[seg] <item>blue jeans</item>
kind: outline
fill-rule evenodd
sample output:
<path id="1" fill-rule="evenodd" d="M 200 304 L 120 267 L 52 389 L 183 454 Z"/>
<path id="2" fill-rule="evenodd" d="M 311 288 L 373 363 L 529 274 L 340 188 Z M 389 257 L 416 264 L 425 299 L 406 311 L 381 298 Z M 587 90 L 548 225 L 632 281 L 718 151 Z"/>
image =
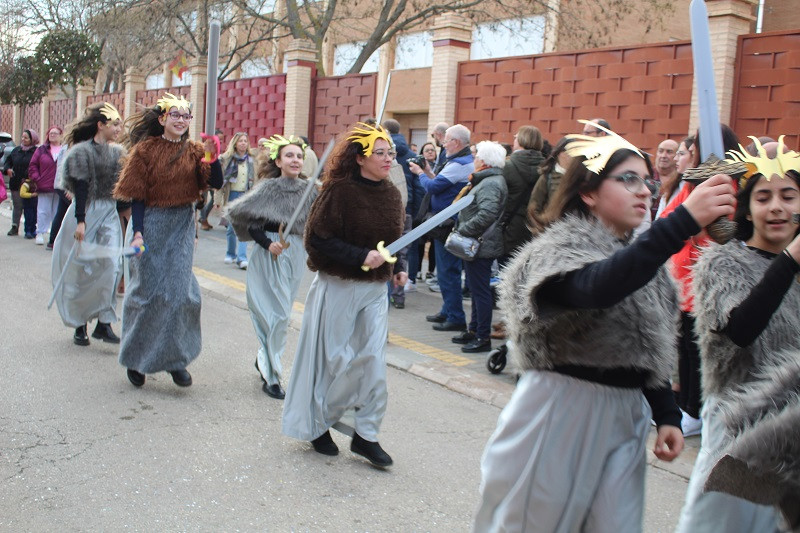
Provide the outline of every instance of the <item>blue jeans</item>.
<path id="1" fill-rule="evenodd" d="M 462 261 L 457 257 L 451 254 L 444 249 L 444 242 L 434 238 L 434 245 L 437 269 L 437 278 L 443 300 L 443 304 L 440 313 L 443 314 L 448 322 L 460 324 L 465 323 L 465 314 L 463 310 L 461 288 L 461 281 Z"/>
<path id="2" fill-rule="evenodd" d="M 407 250 L 407 265 L 408 263 L 407 272 L 409 281 L 416 283 L 416 277 L 419 271 L 420 262 L 419 259 L 419 240 L 414 240 L 409 246 Z"/>
<path id="3" fill-rule="evenodd" d="M 247 257 L 246 253 L 247 249 L 247 243 L 243 242 L 238 242 L 232 224 L 229 223 L 226 233 L 227 243 L 226 257 L 235 259 L 237 262 L 246 261 Z M 245 192 L 234 191 L 230 191 L 228 201 L 231 202 L 243 195 Z"/>
<path id="4" fill-rule="evenodd" d="M 472 301 L 471 318 L 468 329 L 476 333 L 477 337 L 481 339 L 489 339 L 492 319 L 493 302 L 490 284 L 491 268 L 493 259 L 477 258 L 470 262 L 465 262 L 466 278 L 469 284 Z"/>

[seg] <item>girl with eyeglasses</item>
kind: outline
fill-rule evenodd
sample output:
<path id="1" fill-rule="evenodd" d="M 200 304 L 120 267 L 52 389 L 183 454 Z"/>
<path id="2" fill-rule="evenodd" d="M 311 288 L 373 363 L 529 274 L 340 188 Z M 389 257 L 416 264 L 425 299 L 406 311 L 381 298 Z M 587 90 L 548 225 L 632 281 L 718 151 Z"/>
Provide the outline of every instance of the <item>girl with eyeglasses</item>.
<path id="1" fill-rule="evenodd" d="M 130 258 L 130 275 L 123 302 L 122 338 L 119 361 L 127 370 L 128 379 L 136 387 L 144 386 L 146 375 L 166 370 L 178 386 L 190 386 L 193 379 L 186 368 L 199 354 L 201 347 L 200 317 L 201 303 L 199 285 L 191 270 L 197 229 L 194 218 L 194 205 L 210 187 L 219 189 L 222 185 L 222 172 L 218 161 L 219 143 L 217 136 L 208 137 L 203 144 L 189 140 L 188 128 L 192 118 L 190 104 L 184 98 L 165 93 L 155 106 L 129 118 L 127 142 L 130 149 L 114 193 L 117 198 L 132 202 L 132 217 L 127 232 L 132 247 L 146 246 L 145 253 Z M 211 161 L 204 159 L 204 151 L 211 154 Z"/>
<path id="2" fill-rule="evenodd" d="M 254 241 L 258 244 L 252 252 L 250 265 L 247 271 L 246 295 L 252 321 L 260 344 L 255 365 L 263 384 L 262 390 L 271 397 L 282 400 L 286 395 L 281 385 L 282 370 L 281 358 L 285 348 L 287 331 L 293 303 L 306 270 L 305 263 L 307 256 L 303 243 L 305 222 L 316 195 L 316 187 L 307 197 L 289 234 L 283 234 L 282 225 L 288 223 L 307 188 L 307 178 L 301 174 L 303 166 L 305 145 L 299 138 L 276 135 L 264 141 L 265 150 L 259 157 L 258 184 L 247 194 L 231 203 L 227 212 L 229 222 L 241 242 Z"/>
<path id="3" fill-rule="evenodd" d="M 95 249 L 120 249 L 123 240 L 122 231 L 113 195 L 125 150 L 114 142 L 122 130 L 122 118 L 111 103 L 97 103 L 87 108 L 84 115 L 69 127 L 64 142 L 71 147 L 66 156 L 60 163 L 61 187 L 73 196 L 73 201 L 67 209 L 54 243 L 52 263 L 52 281 L 63 280 L 56 289 L 55 300 L 64 325 L 74 329 L 73 342 L 83 347 L 90 344 L 87 328 L 88 321 L 96 319 L 97 323 L 91 337 L 117 345 L 120 341 L 110 325 L 118 321 L 115 292 L 120 275 L 120 263 L 117 257 L 90 256 Z"/>
<path id="4" fill-rule="evenodd" d="M 567 150 L 574 159 L 544 213 L 536 217 L 544 232 L 523 247 L 505 269 L 501 289 L 501 306 L 506 314 L 510 356 L 522 375 L 482 458 L 481 501 L 473 531 L 641 531 L 647 442 L 651 418 L 657 423 L 656 457 L 670 462 L 683 450 L 679 413 L 669 385 L 678 317 L 677 294 L 664 264 L 688 237 L 712 220 L 733 211 L 733 190 L 727 177 L 717 175 L 699 188 L 671 218 L 657 222 L 633 242 L 631 236 L 648 212 L 650 192 L 644 181 L 651 175 L 650 163 L 640 150 L 612 132 L 602 137 L 575 135 Z"/>
<path id="5" fill-rule="evenodd" d="M 385 284 L 391 279 L 396 286 L 405 284 L 407 277 L 401 261 L 388 260 L 376 249 L 381 241 L 388 244 L 401 237 L 405 215 L 399 191 L 388 178 L 395 154 L 390 135 L 381 127 L 358 123 L 335 147 L 327 164 L 322 190 L 312 207 L 306 224 L 305 239 L 309 267 L 317 273 L 307 295 L 301 331 L 283 413 L 282 433 L 297 439 L 309 441 L 318 453 L 335 457 L 339 450 L 329 430 L 348 410 L 355 409 L 355 431 L 350 447 L 351 451 L 365 457 L 376 467 L 385 468 L 394 462 L 377 441 L 387 402 L 385 350 L 388 332 L 388 310 Z"/>

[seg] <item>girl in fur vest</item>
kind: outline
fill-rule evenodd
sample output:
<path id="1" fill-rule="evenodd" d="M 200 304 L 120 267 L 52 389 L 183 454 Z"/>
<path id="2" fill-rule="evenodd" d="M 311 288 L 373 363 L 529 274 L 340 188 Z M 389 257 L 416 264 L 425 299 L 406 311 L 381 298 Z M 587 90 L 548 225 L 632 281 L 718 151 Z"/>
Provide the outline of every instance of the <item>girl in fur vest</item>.
<path id="1" fill-rule="evenodd" d="M 333 456 L 338 454 L 338 448 L 328 431 L 348 410 L 355 409 L 355 431 L 350 450 L 365 457 L 375 466 L 384 468 L 392 465 L 392 459 L 378 443 L 378 434 L 387 403 L 385 349 L 388 332 L 388 308 L 386 300 L 386 282 L 391 279 L 396 286 L 405 284 L 408 277 L 393 257 L 385 258 L 376 248 L 379 242 L 391 243 L 401 236 L 405 216 L 399 190 L 387 179 L 396 153 L 391 138 L 381 126 L 371 126 L 359 123 L 334 149 L 327 167 L 323 188 L 311 209 L 305 229 L 305 243 L 309 256 L 308 265 L 317 274 L 308 292 L 297 351 L 287 393 L 282 424 L 284 435 L 310 442 L 318 453 Z"/>
<path id="2" fill-rule="evenodd" d="M 679 526 L 678 532 L 778 532 L 780 515 L 773 505 L 780 505 L 794 527 L 800 526 L 800 449 L 796 441 L 800 415 L 800 289 L 797 276 L 800 271 L 800 227 L 793 217 L 800 212 L 800 153 L 784 152 L 783 139 L 763 147 L 755 140 L 759 155 L 755 157 L 744 151 L 728 153 L 746 163 L 750 170 L 741 181 L 736 214 L 737 238 L 724 245 L 710 244 L 703 252 L 694 270 L 693 290 L 695 295 L 696 328 L 701 353 L 703 394 L 701 449 L 695 464 Z"/>
<path id="3" fill-rule="evenodd" d="M 205 139 L 205 145 L 189 140 L 188 128 L 192 117 L 189 101 L 166 93 L 155 106 L 129 118 L 128 144 L 132 147 L 114 192 L 118 199 L 132 202 L 132 217 L 127 231 L 132 238 L 131 245 L 136 248 L 146 243 L 146 253 L 130 259 L 130 279 L 126 286 L 123 308 L 122 340 L 119 361 L 127 370 L 128 379 L 137 388 L 144 384 L 146 374 L 167 371 L 178 386 L 190 386 L 193 380 L 186 368 L 199 354 L 201 347 L 200 316 L 201 305 L 199 285 L 191 270 L 196 236 L 194 205 L 210 187 L 219 188 L 222 184 L 222 173 L 218 160 L 219 142 L 215 135 Z M 212 155 L 210 161 L 204 159 L 204 151 Z"/>
<path id="4" fill-rule="evenodd" d="M 642 531 L 646 446 L 651 418 L 657 423 L 656 457 L 670 462 L 682 451 L 681 417 L 668 382 L 674 357 L 678 310 L 676 291 L 664 264 L 683 242 L 717 217 L 732 213 L 734 198 L 730 178 L 718 175 L 704 183 L 671 218 L 657 222 L 633 242 L 630 236 L 650 210 L 650 193 L 644 181 L 651 176 L 651 164 L 637 148 L 609 130 L 604 138 L 575 135 L 567 150 L 574 159 L 546 211 L 537 221 L 547 228 L 518 252 L 504 272 L 501 301 L 507 317 L 511 359 L 523 373 L 514 394 L 500 416 L 497 429 L 489 441 L 482 460 L 481 502 L 475 521 L 474 531 Z"/>
<path id="5" fill-rule="evenodd" d="M 52 279 L 54 283 L 63 277 L 61 285 L 57 287 L 55 298 L 63 323 L 67 326 L 75 329 L 73 340 L 75 344 L 85 346 L 90 344 L 86 323 L 95 318 L 98 322 L 91 337 L 117 345 L 120 339 L 112 330 L 111 324 L 117 321 L 115 290 L 120 277 L 120 264 L 118 256 L 101 254 L 91 257 L 92 246 L 99 246 L 98 250 L 118 250 L 122 245 L 122 233 L 112 193 L 120 170 L 124 149 L 119 145 L 114 143 L 122 129 L 122 120 L 116 108 L 109 103 L 99 103 L 88 107 L 84 116 L 75 123 L 66 135 L 65 142 L 71 147 L 63 163 L 62 185 L 75 198 L 67 209 L 61 227 L 55 240 L 52 262 Z"/>
<path id="6" fill-rule="evenodd" d="M 264 161 L 259 166 L 259 181 L 255 188 L 229 206 L 227 217 L 239 240 L 243 242 L 253 240 L 258 244 L 253 251 L 247 274 L 246 293 L 251 317 L 260 345 L 255 365 L 263 382 L 263 391 L 275 399 L 283 399 L 285 395 L 280 383 L 282 374 L 281 359 L 286 343 L 286 335 L 293 303 L 306 268 L 306 254 L 302 239 L 306 218 L 316 194 L 316 189 L 307 198 L 289 234 L 283 236 L 281 225 L 287 223 L 301 200 L 308 182 L 301 176 L 305 144 L 298 138 L 275 135 L 266 141 L 266 151 L 260 156 Z"/>

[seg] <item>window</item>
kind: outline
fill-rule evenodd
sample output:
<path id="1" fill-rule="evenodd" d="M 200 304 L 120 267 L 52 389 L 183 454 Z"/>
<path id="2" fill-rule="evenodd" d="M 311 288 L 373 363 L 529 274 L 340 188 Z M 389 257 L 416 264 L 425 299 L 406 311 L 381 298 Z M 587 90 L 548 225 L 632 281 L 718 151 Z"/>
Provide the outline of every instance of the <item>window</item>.
<path id="1" fill-rule="evenodd" d="M 333 75 L 343 75 L 347 73 L 357 58 L 366 42 L 362 41 L 361 42 L 347 43 L 337 45 L 334 52 L 334 71 Z M 377 49 L 369 57 L 360 71 L 361 73 L 378 72 L 379 53 Z"/>
<path id="2" fill-rule="evenodd" d="M 249 78 L 265 76 L 273 74 L 273 68 L 272 70 L 271 62 L 264 58 L 256 58 L 245 60 L 241 65 L 241 78 Z"/>
<path id="3" fill-rule="evenodd" d="M 146 78 L 145 83 L 145 89 L 157 89 L 165 87 L 164 74 L 152 74 Z"/>
<path id="4" fill-rule="evenodd" d="M 402 35 L 397 38 L 397 45 L 395 53 L 395 59 L 394 68 L 399 70 L 428 67 L 432 66 L 433 60 L 432 32 L 427 31 L 425 32 L 418 32 Z"/>
<path id="5" fill-rule="evenodd" d="M 543 52 L 545 20 L 545 16 L 533 16 L 529 17 L 503 20 L 479 24 L 473 31 L 473 41 L 470 52 L 470 59 L 485 59 L 510 56 L 539 54 Z"/>

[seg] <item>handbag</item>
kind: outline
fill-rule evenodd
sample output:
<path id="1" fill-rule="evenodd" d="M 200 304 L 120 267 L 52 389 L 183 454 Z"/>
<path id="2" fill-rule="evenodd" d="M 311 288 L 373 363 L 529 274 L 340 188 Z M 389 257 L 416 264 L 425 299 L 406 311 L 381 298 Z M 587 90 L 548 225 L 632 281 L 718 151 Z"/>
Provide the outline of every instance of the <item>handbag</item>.
<path id="1" fill-rule="evenodd" d="M 471 261 L 476 258 L 484 237 L 494 229 L 503 215 L 496 220 L 490 226 L 479 238 L 468 237 L 463 235 L 454 229 L 448 236 L 445 242 L 445 250 L 459 258 L 466 261 Z"/>
<path id="2" fill-rule="evenodd" d="M 6 200 L 8 196 L 7 195 L 7 190 L 5 184 L 5 180 L 4 180 L 2 175 L 0 175 L 0 202 L 2 202 Z"/>

